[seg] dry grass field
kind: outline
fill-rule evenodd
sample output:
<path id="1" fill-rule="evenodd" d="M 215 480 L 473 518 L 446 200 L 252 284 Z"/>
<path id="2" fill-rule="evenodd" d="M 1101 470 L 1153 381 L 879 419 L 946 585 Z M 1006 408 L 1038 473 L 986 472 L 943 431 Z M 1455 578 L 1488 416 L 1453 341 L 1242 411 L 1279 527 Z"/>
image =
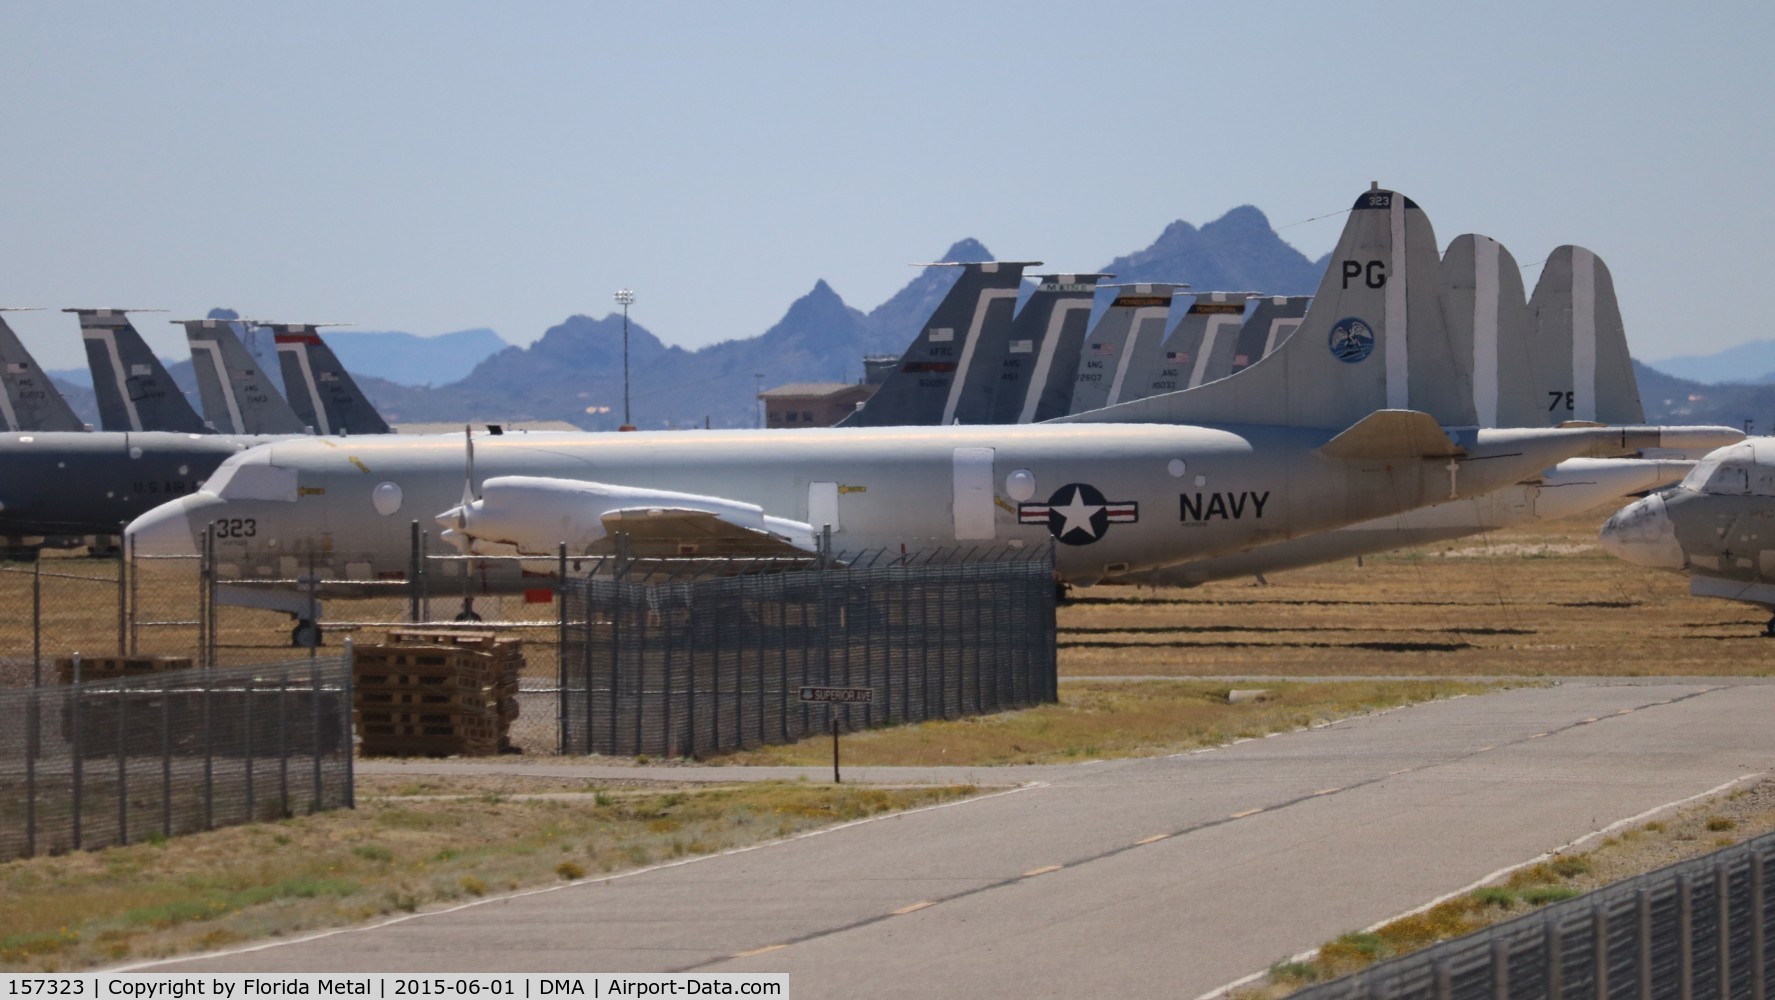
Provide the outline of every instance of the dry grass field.
<path id="1" fill-rule="evenodd" d="M 1193 589 L 1100 587 L 1084 590 L 1059 613 L 1062 676 L 1487 676 L 1542 677 L 1578 675 L 1638 676 L 1761 675 L 1775 670 L 1775 641 L 1761 637 L 1767 616 L 1749 605 L 1690 597 L 1682 575 L 1643 569 L 1607 556 L 1596 542 L 1596 529 L 1613 507 L 1565 519 L 1419 549 L 1276 574 L 1264 586 L 1251 579 L 1220 582 Z"/>

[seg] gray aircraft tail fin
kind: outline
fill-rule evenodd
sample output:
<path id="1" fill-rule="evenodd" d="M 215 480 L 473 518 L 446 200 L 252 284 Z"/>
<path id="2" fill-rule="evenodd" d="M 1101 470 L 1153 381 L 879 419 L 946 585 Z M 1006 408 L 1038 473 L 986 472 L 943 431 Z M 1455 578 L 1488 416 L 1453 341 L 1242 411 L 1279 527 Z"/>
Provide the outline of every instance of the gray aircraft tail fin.
<path id="1" fill-rule="evenodd" d="M 1288 339 L 1303 320 L 1311 301 L 1311 296 L 1262 296 L 1247 303 L 1246 316 L 1237 336 L 1228 374 L 1239 372 L 1267 356 Z"/>
<path id="2" fill-rule="evenodd" d="M 1188 285 L 1179 283 L 1135 283 L 1098 286 L 1115 292 L 1095 327 L 1086 336 L 1069 408 L 1070 412 L 1079 413 L 1120 402 L 1135 360 L 1147 348 L 1155 348 L 1163 343 L 1173 296 Z"/>
<path id="3" fill-rule="evenodd" d="M 103 427 L 109 431 L 164 431 L 198 433 L 210 430 L 131 323 L 123 309 L 64 309 L 78 315 Z"/>
<path id="4" fill-rule="evenodd" d="M 0 418 L 6 431 L 82 431 L 86 428 L 4 319 L 0 316 Z M 0 309 L 0 312 L 21 310 Z"/>
<path id="5" fill-rule="evenodd" d="M 1519 265 L 1509 251 L 1493 238 L 1466 233 L 1452 240 L 1443 257 L 1441 268 L 1445 313 L 1452 345 L 1457 354 L 1470 358 L 1476 421 L 1481 427 L 1527 427 L 1552 426 L 1560 421 L 1547 419 L 1547 408 L 1534 367 L 1535 324 L 1525 296 Z"/>
<path id="6" fill-rule="evenodd" d="M 1244 321 L 1247 300 L 1255 293 L 1241 292 L 1206 291 L 1192 293 L 1188 304 L 1162 345 L 1154 345 L 1142 359 L 1135 359 L 1140 375 L 1125 391 L 1124 399 L 1135 400 L 1195 387 L 1230 374 L 1238 331 Z"/>
<path id="7" fill-rule="evenodd" d="M 316 433 L 329 435 L 390 433 L 391 429 L 317 332 L 320 324 L 260 324 L 273 332 L 289 403 L 299 419 Z"/>
<path id="8" fill-rule="evenodd" d="M 953 423 L 974 355 L 984 331 L 1009 330 L 1024 266 L 1039 266 L 1039 262 L 968 262 L 926 265 L 961 267 L 961 274 L 901 358 L 900 362 L 866 403 L 840 422 L 840 426 L 856 427 L 935 425 Z"/>
<path id="9" fill-rule="evenodd" d="M 1533 357 L 1540 384 L 1541 417 L 1550 425 L 1572 420 L 1619 424 L 1643 424 L 1644 413 L 1627 346 L 1623 323 L 1609 269 L 1591 250 L 1564 244 L 1550 253 L 1529 303 L 1536 327 Z"/>
<path id="10" fill-rule="evenodd" d="M 1404 195 L 1377 188 L 1364 192 L 1353 206 L 1326 273 L 1300 327 L 1279 349 L 1235 376 L 1185 390 L 1063 418 L 1069 421 L 1242 424 L 1344 430 L 1379 409 L 1412 409 L 1428 413 L 1444 426 L 1472 426 L 1475 422 L 1469 361 L 1453 352 L 1442 316 L 1438 247 L 1426 214 Z"/>
<path id="11" fill-rule="evenodd" d="M 303 434 L 305 424 L 272 385 L 271 376 L 247 350 L 230 321 L 215 319 L 177 321 L 185 328 L 205 415 L 212 426 L 226 434 Z"/>
<path id="12" fill-rule="evenodd" d="M 1106 274 L 1049 274 L 1037 276 L 1037 287 L 1006 328 L 982 330 L 950 420 L 957 423 L 998 425 L 1030 422 L 1044 411 L 1055 408 L 1054 416 L 1064 411 L 1077 370 L 1077 357 L 1091 311 L 1097 282 Z"/>

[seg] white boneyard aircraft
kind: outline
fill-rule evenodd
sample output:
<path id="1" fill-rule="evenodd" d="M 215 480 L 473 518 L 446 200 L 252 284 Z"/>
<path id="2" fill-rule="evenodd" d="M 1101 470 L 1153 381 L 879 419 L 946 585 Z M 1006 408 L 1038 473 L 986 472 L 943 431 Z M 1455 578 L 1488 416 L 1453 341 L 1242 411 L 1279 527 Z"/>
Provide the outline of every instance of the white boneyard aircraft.
<path id="1" fill-rule="evenodd" d="M 1462 498 L 1321 533 L 1158 570 L 1129 574 L 1116 582 L 1183 586 L 1292 569 L 1404 547 L 1431 544 L 1520 524 L 1578 513 L 1613 499 L 1658 488 L 1684 477 L 1690 466 L 1681 453 L 1699 453 L 1743 439 L 1741 431 L 1725 427 L 1641 427 L 1644 415 L 1610 274 L 1603 262 L 1587 249 L 1566 245 L 1552 251 L 1532 299 L 1525 301 L 1517 262 L 1497 240 L 1470 234 L 1455 238 L 1442 259 L 1440 285 L 1449 338 L 1468 363 L 1480 426 L 1556 426 L 1573 418 L 1618 427 L 1646 447 L 1679 453 L 1651 458 L 1574 458 L 1489 494 Z"/>
<path id="2" fill-rule="evenodd" d="M 1056 543 L 1057 573 L 1078 584 L 1287 539 L 1512 485 L 1568 457 L 1639 447 L 1625 431 L 1596 428 L 1475 429 L 1470 385 L 1439 324 L 1435 242 L 1415 203 L 1378 187 L 1358 197 L 1308 316 L 1285 346 L 1235 377 L 1141 403 L 1140 422 L 826 429 L 502 436 L 478 441 L 466 491 L 464 442 L 456 436 L 293 440 L 264 446 L 226 462 L 199 493 L 159 507 L 133 522 L 128 532 L 138 554 L 192 553 L 211 523 L 222 576 L 287 578 L 308 559 L 334 579 L 397 579 L 408 569 L 408 522 L 437 518 L 449 540 L 468 552 L 553 555 L 562 542 L 572 555 L 611 551 L 614 533 L 627 533 L 633 555 L 812 554 L 822 528 L 830 527 L 837 552 L 946 546 L 960 559 L 973 547 Z"/>

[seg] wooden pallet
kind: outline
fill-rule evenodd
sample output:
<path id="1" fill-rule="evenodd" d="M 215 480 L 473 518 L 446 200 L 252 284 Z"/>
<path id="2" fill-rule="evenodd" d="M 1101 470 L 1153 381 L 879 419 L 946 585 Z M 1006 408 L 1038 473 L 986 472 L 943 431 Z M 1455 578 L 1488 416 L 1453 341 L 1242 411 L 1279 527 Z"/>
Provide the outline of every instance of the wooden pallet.
<path id="1" fill-rule="evenodd" d="M 82 656 L 79 676 L 81 682 L 145 676 L 169 671 L 190 669 L 195 665 L 191 657 L 157 656 L 123 657 L 119 656 Z M 65 685 L 73 683 L 74 665 L 72 656 L 57 659 L 58 682 Z"/>

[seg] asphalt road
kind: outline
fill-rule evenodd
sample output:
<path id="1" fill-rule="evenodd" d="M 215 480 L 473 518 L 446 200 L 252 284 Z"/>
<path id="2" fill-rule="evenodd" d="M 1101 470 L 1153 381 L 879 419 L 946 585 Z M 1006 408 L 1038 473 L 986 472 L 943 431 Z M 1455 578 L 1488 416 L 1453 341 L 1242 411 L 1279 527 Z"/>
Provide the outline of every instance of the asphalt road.
<path id="1" fill-rule="evenodd" d="M 1727 682 L 1524 689 L 1434 703 L 1188 755 L 1016 772 L 1038 783 L 971 801 L 858 824 L 755 849 L 270 946 L 155 965 L 154 971 L 789 971 L 796 997 L 1196 996 L 1347 931 L 1366 927 L 1624 819 L 1775 767 L 1775 686 Z"/>

